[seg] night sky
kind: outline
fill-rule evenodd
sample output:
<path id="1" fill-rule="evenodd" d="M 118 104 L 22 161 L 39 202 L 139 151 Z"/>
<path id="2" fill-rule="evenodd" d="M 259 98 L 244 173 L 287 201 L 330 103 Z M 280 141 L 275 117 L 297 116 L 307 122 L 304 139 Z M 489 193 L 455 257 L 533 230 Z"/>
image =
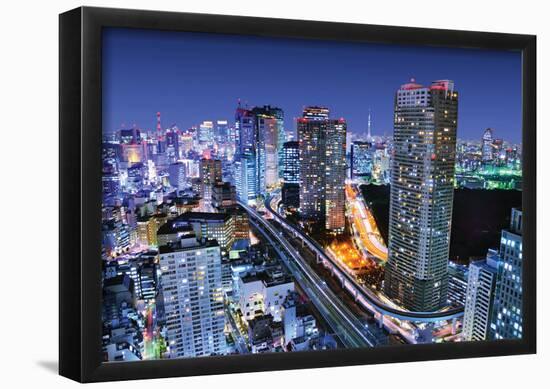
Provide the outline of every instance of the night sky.
<path id="1" fill-rule="evenodd" d="M 453 79 L 459 94 L 458 136 L 463 139 L 480 139 L 484 128 L 495 128 L 494 136 L 516 143 L 521 142 L 521 54 L 517 52 L 438 48 L 255 37 L 198 33 L 186 33 L 107 28 L 104 32 L 103 59 L 103 132 L 114 132 L 122 126 L 155 129 L 157 111 L 161 111 L 163 128 L 175 124 L 182 129 L 197 125 L 204 120 L 228 119 L 232 123 L 238 99 L 251 106 L 269 104 L 283 108 L 285 115 L 285 126 L 288 131 L 295 128 L 294 118 L 299 117 L 305 105 L 328 105 L 334 118 L 344 117 L 348 123 L 348 131 L 366 134 L 368 109 L 372 112 L 372 135 L 392 135 L 393 100 L 395 91 L 413 76 L 419 84 L 427 84 L 436 79 Z"/>

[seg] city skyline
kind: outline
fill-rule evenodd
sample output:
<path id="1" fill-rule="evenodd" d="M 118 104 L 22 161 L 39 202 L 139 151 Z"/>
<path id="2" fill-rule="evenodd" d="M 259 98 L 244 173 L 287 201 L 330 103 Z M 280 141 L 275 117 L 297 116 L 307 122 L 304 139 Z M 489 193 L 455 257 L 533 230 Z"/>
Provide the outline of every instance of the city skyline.
<path id="1" fill-rule="evenodd" d="M 349 132 L 366 136 L 368 111 L 372 113 L 373 135 L 391 135 L 393 128 L 393 110 L 392 97 L 397 87 L 413 78 L 421 83 L 448 78 L 457 82 L 464 97 L 459 107 L 458 137 L 462 139 L 480 139 L 479 133 L 489 127 L 494 128 L 496 137 L 515 143 L 521 143 L 521 59 L 518 53 L 404 46 L 281 39 L 240 36 L 146 31 L 131 31 L 109 29 L 105 32 L 103 85 L 104 97 L 104 132 L 113 133 L 124 125 L 153 130 L 156 125 L 156 112 L 161 111 L 164 128 L 175 124 L 181 129 L 197 126 L 204 120 L 232 119 L 238 100 L 251 107 L 270 104 L 281 107 L 285 113 L 285 130 L 296 130 L 295 120 L 307 105 L 325 106 L 347 120 Z M 320 55 L 324 61 L 310 61 Z"/>
<path id="2" fill-rule="evenodd" d="M 314 78 L 303 89 L 315 94 L 320 86 L 331 90 L 340 106 L 304 103 L 295 126 L 289 126 L 288 106 L 304 95 L 288 96 L 288 104 L 236 102 L 227 118 L 201 118 L 196 129 L 179 131 L 157 110 L 153 126 L 105 131 L 102 146 L 102 349 L 104 362 L 347 348 L 521 338 L 523 333 L 521 289 L 522 243 L 522 146 L 511 145 L 486 126 L 476 131 L 473 142 L 457 141 L 461 105 L 475 101 L 455 78 L 433 76 L 393 82 L 394 73 L 385 68 L 391 82 L 376 90 L 378 100 L 391 107 L 391 137 L 371 138 L 372 110 L 368 110 L 369 133 L 362 142 L 349 135 L 349 116 L 358 107 L 338 93 L 337 78 Z M 138 115 L 151 111 L 147 101 L 157 98 L 159 106 L 167 103 L 169 96 L 157 97 L 146 79 L 152 69 L 134 80 L 147 92 L 140 105 L 134 105 L 134 97 L 126 96 L 124 108 L 104 98 L 107 108 Z M 207 110 L 217 110 L 216 97 L 225 93 L 202 83 L 198 94 L 188 89 L 189 106 L 201 111 L 203 94 L 210 98 Z M 267 95 L 276 94 L 275 79 L 242 79 Z M 498 100 L 484 97 L 479 111 L 487 112 Z M 155 42 L 162 47 L 164 40 L 148 40 L 136 32 L 145 46 Z M 297 141 L 290 141 L 284 130 L 295 129 Z M 179 83 L 181 74 L 176 71 L 165 76 Z M 342 52 L 332 54 L 338 61 L 347 59 Z M 202 71 L 194 69 L 200 82 Z M 225 61 L 215 65 L 224 70 Z"/>

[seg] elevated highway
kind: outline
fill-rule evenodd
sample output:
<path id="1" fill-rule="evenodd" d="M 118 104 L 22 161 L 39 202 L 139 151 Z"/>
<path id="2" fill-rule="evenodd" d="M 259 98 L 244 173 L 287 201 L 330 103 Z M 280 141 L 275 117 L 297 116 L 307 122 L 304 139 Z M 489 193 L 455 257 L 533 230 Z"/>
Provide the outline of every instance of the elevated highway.
<path id="1" fill-rule="evenodd" d="M 378 317 L 380 326 L 382 326 L 384 321 L 384 316 L 389 316 L 397 319 L 415 322 L 423 322 L 432 323 L 447 320 L 454 320 L 463 316 L 464 312 L 463 307 L 455 308 L 432 312 L 416 312 L 403 310 L 387 304 L 380 299 L 375 293 L 359 284 L 356 279 L 347 272 L 339 262 L 326 253 L 326 252 L 316 241 L 311 238 L 300 228 L 290 223 L 282 216 L 277 212 L 272 209 L 271 204 L 272 197 L 268 196 L 265 200 L 264 205 L 267 212 L 284 228 L 291 233 L 314 252 L 317 257 L 318 262 L 322 262 L 341 283 L 343 288 L 347 289 L 361 305 Z"/>

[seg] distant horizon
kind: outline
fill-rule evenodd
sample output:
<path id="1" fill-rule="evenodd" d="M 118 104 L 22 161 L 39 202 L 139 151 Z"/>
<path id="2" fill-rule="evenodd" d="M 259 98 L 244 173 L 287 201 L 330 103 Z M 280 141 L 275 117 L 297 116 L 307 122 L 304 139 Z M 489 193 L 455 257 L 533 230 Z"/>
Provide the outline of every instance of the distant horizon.
<path id="1" fill-rule="evenodd" d="M 250 107 L 268 105 L 282 108 L 285 115 L 285 130 L 295 132 L 295 118 L 299 117 L 304 106 L 319 105 L 329 107 L 332 116 L 346 118 L 348 130 L 358 137 L 366 137 L 368 111 L 372 116 L 372 136 L 393 135 L 393 98 L 396 90 L 412 78 L 425 86 L 438 79 L 452 79 L 459 94 L 458 138 L 462 140 L 480 140 L 485 128 L 493 128 L 495 137 L 513 144 L 521 144 L 521 56 L 517 52 L 421 47 L 212 34 L 119 29 L 108 28 L 103 32 L 103 132 L 110 135 L 123 127 L 154 131 L 156 126 L 156 113 L 160 111 L 163 129 L 175 125 L 182 130 L 197 126 L 204 121 L 226 120 L 232 124 L 238 101 Z"/>

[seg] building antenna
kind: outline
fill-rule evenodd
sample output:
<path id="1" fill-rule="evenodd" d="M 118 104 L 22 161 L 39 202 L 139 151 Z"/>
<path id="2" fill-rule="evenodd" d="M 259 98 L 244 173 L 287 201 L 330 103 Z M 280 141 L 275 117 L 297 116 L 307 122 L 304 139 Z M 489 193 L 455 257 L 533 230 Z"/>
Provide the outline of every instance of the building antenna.
<path id="1" fill-rule="evenodd" d="M 367 140 L 370 141 L 372 137 L 371 132 L 371 110 L 369 107 L 368 115 L 368 119 L 367 136 Z"/>

